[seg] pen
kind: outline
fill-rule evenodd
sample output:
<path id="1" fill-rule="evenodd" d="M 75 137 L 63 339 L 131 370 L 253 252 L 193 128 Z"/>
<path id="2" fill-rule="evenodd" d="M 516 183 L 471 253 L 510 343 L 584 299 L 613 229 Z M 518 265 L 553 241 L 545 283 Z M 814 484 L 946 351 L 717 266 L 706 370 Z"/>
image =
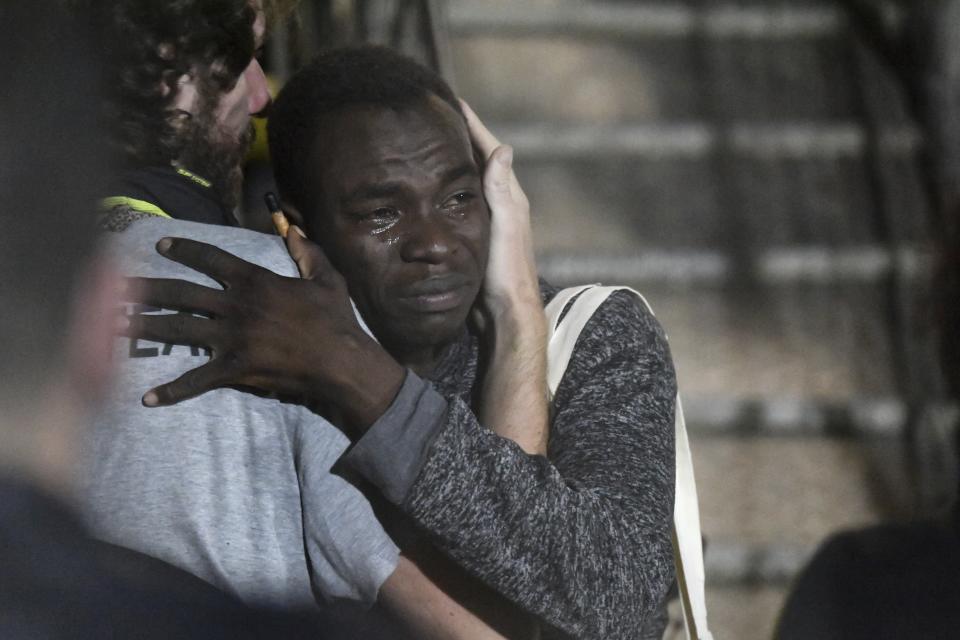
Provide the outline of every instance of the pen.
<path id="1" fill-rule="evenodd" d="M 272 192 L 267 192 L 264 196 L 264 200 L 278 234 L 285 240 L 289 230 L 289 223 L 284 213 L 283 213 L 276 195 Z"/>

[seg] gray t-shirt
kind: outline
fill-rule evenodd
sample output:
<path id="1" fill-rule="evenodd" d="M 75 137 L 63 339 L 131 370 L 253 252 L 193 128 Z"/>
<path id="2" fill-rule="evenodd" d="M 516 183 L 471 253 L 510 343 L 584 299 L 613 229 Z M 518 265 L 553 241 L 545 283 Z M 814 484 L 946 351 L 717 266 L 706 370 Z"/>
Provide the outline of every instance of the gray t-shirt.
<path id="1" fill-rule="evenodd" d="M 329 469 L 350 443 L 340 431 L 303 407 L 228 389 L 214 391 L 171 407 L 147 409 L 140 402 L 145 391 L 205 362 L 208 356 L 203 350 L 118 337 L 114 346 L 118 377 L 105 408 L 86 437 L 82 499 L 92 528 L 100 538 L 147 553 L 186 569 L 249 602 L 299 607 L 315 601 L 347 598 L 372 604 L 382 583 L 395 569 L 400 551 L 380 526 L 363 494 Z M 124 232 L 110 235 L 113 252 L 127 275 L 185 279 L 208 286 L 220 287 L 209 278 L 160 256 L 154 246 L 162 237 L 185 237 L 207 242 L 283 275 L 297 276 L 296 268 L 279 238 L 245 230 L 158 218 L 135 221 Z"/>

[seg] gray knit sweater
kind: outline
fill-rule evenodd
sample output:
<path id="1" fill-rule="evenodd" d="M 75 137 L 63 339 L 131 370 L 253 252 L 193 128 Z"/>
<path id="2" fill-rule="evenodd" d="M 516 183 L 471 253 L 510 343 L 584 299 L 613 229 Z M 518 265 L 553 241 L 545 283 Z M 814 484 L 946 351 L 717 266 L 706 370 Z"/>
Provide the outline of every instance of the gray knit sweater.
<path id="1" fill-rule="evenodd" d="M 604 639 L 659 638 L 662 634 L 661 605 L 674 576 L 670 530 L 674 492 L 674 417 L 676 381 L 665 335 L 656 320 L 633 294 L 618 291 L 609 298 L 585 327 L 554 399 L 548 457 L 532 456 L 479 424 L 469 405 L 477 380 L 477 341 L 465 333 L 425 383 L 411 373 L 390 411 L 361 438 L 344 461 L 372 481 L 459 564 L 554 628 L 547 634 Z M 545 300 L 557 292 L 545 286 Z"/>

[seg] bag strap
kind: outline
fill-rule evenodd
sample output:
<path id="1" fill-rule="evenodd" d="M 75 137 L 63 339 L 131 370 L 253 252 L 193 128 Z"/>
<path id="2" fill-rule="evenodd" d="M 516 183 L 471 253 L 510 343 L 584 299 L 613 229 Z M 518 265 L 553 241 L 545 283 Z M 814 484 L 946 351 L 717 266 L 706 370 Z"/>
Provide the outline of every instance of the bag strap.
<path id="1" fill-rule="evenodd" d="M 679 392 L 676 399 L 675 425 L 676 473 L 673 540 L 678 587 L 686 625 L 688 639 L 712 640 L 712 635 L 708 628 L 705 594 L 705 573 L 698 499 L 691 451 Z"/>
<path id="2" fill-rule="evenodd" d="M 691 453 L 679 393 L 677 394 L 675 412 L 675 432 L 676 466 L 674 517 L 672 539 L 678 586 L 688 640 L 713 640 L 707 625 L 705 595 L 705 575 L 697 493 Z M 551 402 L 568 365 L 578 338 L 586 324 L 607 298 L 616 291 L 624 290 L 633 292 L 652 314 L 652 309 L 642 295 L 628 287 L 587 285 L 561 290 L 546 307 L 548 338 L 547 348 L 549 397 Z M 569 304 L 569 308 L 561 323 L 560 318 Z"/>
<path id="3" fill-rule="evenodd" d="M 547 370 L 548 398 L 551 402 L 569 363 L 577 338 L 595 311 L 612 292 L 598 285 L 587 285 L 565 289 L 558 293 L 545 308 L 547 319 L 548 334 L 547 353 L 548 366 Z M 571 307 L 561 325 L 560 317 L 570 302 L 575 299 L 577 304 Z"/>

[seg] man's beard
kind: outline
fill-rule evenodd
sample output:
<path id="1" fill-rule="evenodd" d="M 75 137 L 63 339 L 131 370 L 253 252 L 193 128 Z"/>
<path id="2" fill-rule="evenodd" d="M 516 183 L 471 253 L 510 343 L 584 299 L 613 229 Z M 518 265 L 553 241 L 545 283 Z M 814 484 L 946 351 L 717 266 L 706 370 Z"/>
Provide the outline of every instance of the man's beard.
<path id="1" fill-rule="evenodd" d="M 255 137 L 255 130 L 251 122 L 241 134 L 229 131 L 218 122 L 215 116 L 215 104 L 203 104 L 196 114 L 192 116 L 181 131 L 183 143 L 177 163 L 184 168 L 210 181 L 225 208 L 232 212 L 238 207 L 242 197 L 243 161 Z"/>

